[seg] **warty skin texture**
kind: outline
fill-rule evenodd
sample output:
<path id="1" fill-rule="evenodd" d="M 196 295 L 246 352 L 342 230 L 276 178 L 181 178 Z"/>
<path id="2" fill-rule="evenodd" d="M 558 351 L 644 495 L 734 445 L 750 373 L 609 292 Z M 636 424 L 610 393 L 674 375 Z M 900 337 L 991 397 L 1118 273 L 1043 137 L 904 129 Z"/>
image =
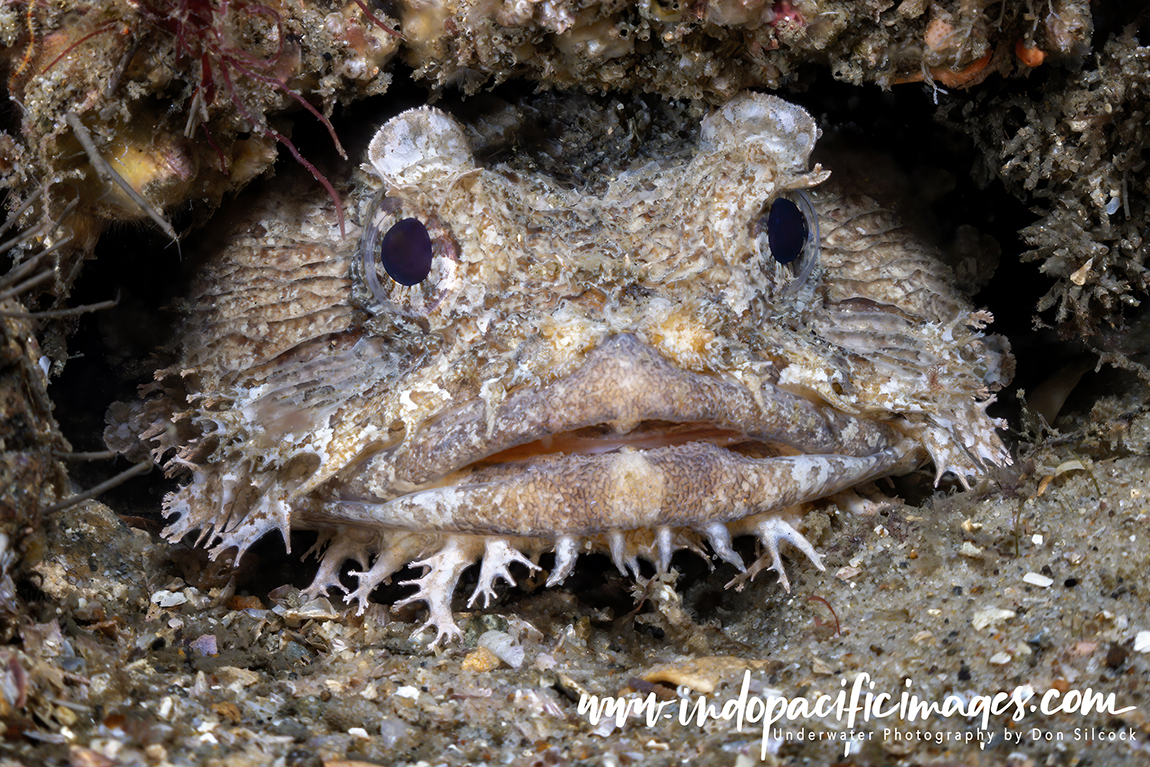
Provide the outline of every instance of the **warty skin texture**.
<path id="1" fill-rule="evenodd" d="M 964 480 L 1010 460 L 984 408 L 1009 375 L 1010 356 L 999 339 L 980 334 L 990 315 L 971 310 L 934 254 L 868 198 L 846 193 L 821 167 L 807 168 L 818 130 L 806 111 L 772 96 L 744 94 L 705 119 L 692 150 L 621 172 L 591 193 L 519 171 L 478 165 L 462 126 L 434 108 L 411 110 L 384 124 L 371 145 L 364 168 L 374 180 L 358 191 L 358 229 L 342 241 L 331 202 L 321 195 L 287 198 L 287 189 L 258 202 L 206 267 L 187 308 L 181 365 L 157 374 L 157 383 L 108 430 L 109 445 L 140 438 L 155 457 L 192 476 L 164 502 L 172 541 L 197 530 L 216 552 L 245 549 L 270 530 L 318 529 L 322 559 L 311 595 L 339 586 L 340 566 L 353 559 L 361 610 L 373 589 L 409 563 L 424 570 L 407 602 L 423 601 L 437 642 L 458 636 L 450 601 L 462 570 L 483 560 L 472 602 L 489 598 L 514 562 L 534 571 L 543 552 L 556 552 L 548 585 L 564 580 L 582 551 L 608 550 L 619 568 L 638 574 L 640 557 L 665 570 L 675 549 L 709 550 L 741 571 L 737 584 L 768 568 L 787 586 L 779 551 L 784 540 L 822 567 L 817 552 L 791 524 L 803 504 L 929 461 Z M 436 253 L 427 279 L 411 288 L 396 284 L 378 264 L 378 242 L 393 223 L 412 216 L 426 224 Z M 768 252 L 764 214 L 776 198 L 804 194 L 817 214 L 821 245 L 783 267 Z M 733 536 L 757 536 L 764 553 L 748 567 L 732 549 Z"/>

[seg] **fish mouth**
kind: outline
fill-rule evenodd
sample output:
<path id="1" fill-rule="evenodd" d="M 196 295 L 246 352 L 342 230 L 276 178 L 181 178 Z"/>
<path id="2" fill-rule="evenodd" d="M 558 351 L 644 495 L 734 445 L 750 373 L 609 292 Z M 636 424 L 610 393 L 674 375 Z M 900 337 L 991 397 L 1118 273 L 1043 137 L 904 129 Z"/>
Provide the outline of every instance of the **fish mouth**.
<path id="1" fill-rule="evenodd" d="M 346 523 L 406 530 L 539 538 L 585 537 L 625 530 L 680 528 L 710 531 L 723 524 L 738 532 L 738 521 L 817 499 L 917 462 L 917 448 L 891 424 L 853 416 L 766 382 L 757 391 L 717 376 L 680 369 L 631 333 L 606 338 L 574 372 L 540 388 L 517 390 L 492 407 L 477 399 L 427 422 L 403 445 L 371 455 L 349 469 L 331 489 L 325 505 Z"/>

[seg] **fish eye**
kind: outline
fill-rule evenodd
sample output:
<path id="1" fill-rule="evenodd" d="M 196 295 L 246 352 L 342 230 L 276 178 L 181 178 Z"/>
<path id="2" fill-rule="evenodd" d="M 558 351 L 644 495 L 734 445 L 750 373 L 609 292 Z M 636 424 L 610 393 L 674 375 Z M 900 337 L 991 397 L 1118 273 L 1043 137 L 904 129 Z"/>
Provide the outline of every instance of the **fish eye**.
<path id="1" fill-rule="evenodd" d="M 767 220 L 767 231 L 768 243 L 773 259 L 780 264 L 787 265 L 799 257 L 807 243 L 809 232 L 806 216 L 794 202 L 786 198 L 779 198 L 771 205 Z"/>
<path id="2" fill-rule="evenodd" d="M 419 321 L 449 305 L 463 284 L 458 245 L 448 225 L 434 213 L 402 199 L 390 197 L 382 190 L 373 202 L 352 264 L 354 301 L 374 316 L 394 316 Z"/>
<path id="3" fill-rule="evenodd" d="M 820 244 L 818 217 L 810 196 L 803 190 L 787 192 L 771 201 L 752 221 L 751 232 L 759 244 L 763 268 L 772 275 L 776 285 L 785 293 L 797 291 L 808 282 L 819 260 Z M 764 252 L 769 252 L 769 259 Z"/>
<path id="4" fill-rule="evenodd" d="M 416 218 L 404 218 L 392 225 L 380 243 L 379 250 L 380 262 L 386 272 L 396 283 L 408 287 L 415 286 L 427 278 L 432 269 L 433 251 L 431 239 L 424 224 Z"/>

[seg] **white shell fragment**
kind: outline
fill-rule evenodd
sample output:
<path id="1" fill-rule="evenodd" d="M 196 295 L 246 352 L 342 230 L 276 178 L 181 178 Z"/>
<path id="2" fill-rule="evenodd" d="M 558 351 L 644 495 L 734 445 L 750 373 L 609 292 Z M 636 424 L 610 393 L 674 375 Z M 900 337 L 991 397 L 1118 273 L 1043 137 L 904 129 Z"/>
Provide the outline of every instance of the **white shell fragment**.
<path id="1" fill-rule="evenodd" d="M 508 666 L 512 668 L 520 668 L 524 661 L 526 652 L 524 648 L 519 644 L 506 632 L 494 630 L 490 630 L 481 635 L 478 640 L 478 645 L 489 650 Z"/>
<path id="2" fill-rule="evenodd" d="M 342 612 L 336 610 L 328 599 L 324 597 L 318 597 L 297 605 L 278 603 L 271 608 L 272 612 L 282 617 L 286 625 L 293 628 L 308 620 L 328 621 L 339 620 Z"/>
<path id="3" fill-rule="evenodd" d="M 159 590 L 151 595 L 150 601 L 162 608 L 168 608 L 178 606 L 184 604 L 188 601 L 186 595 L 181 592 L 175 592 L 167 590 Z"/>
<path id="4" fill-rule="evenodd" d="M 1054 583 L 1053 579 L 1037 573 L 1029 572 L 1023 576 L 1022 580 L 1027 583 L 1033 585 L 1043 588 L 1048 588 Z"/>
<path id="5" fill-rule="evenodd" d="M 969 541 L 964 541 L 959 550 L 959 554 L 968 558 L 977 559 L 982 558 L 983 550 Z"/>
<path id="6" fill-rule="evenodd" d="M 988 607 L 980 610 L 975 613 L 972 618 L 972 625 L 974 629 L 980 631 L 986 628 L 993 628 L 997 624 L 1015 617 L 1016 611 L 994 607 Z"/>
<path id="7" fill-rule="evenodd" d="M 843 566 L 835 573 L 835 577 L 844 581 L 848 581 L 861 573 L 862 569 L 857 567 L 849 566 Z"/>

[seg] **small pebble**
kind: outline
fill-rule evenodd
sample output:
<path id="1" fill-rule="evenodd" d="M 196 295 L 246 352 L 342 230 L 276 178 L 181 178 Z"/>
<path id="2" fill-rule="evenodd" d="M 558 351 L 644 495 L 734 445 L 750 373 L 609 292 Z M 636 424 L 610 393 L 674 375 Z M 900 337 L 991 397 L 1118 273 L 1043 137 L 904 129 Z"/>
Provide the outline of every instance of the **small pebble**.
<path id="1" fill-rule="evenodd" d="M 980 558 L 982 555 L 982 550 L 970 542 L 966 540 L 962 545 L 959 551 L 960 555 L 970 558 Z"/>
<path id="2" fill-rule="evenodd" d="M 493 651 L 486 647 L 479 647 L 468 653 L 461 662 L 461 668 L 464 670 L 479 673 L 484 673 L 499 668 L 502 662 L 500 659 Z"/>
<path id="3" fill-rule="evenodd" d="M 199 637 L 190 643 L 190 648 L 202 656 L 216 656 L 218 652 L 217 637 L 212 634 L 204 634 Z"/>

